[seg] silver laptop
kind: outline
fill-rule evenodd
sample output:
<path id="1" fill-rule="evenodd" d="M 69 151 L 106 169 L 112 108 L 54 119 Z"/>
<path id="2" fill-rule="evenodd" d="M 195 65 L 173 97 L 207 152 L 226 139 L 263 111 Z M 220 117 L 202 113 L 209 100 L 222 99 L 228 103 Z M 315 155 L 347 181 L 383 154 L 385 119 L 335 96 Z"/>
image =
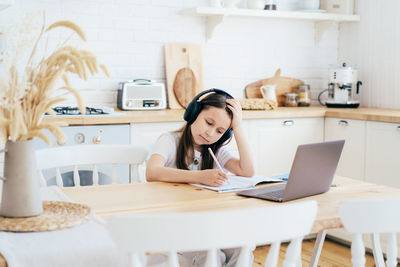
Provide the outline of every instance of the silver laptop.
<path id="1" fill-rule="evenodd" d="M 288 179 L 286 184 L 281 184 L 248 190 L 237 192 L 238 195 L 282 202 L 318 194 L 323 193 L 329 190 L 337 167 L 344 144 L 345 140 L 339 140 L 335 141 L 324 142 L 320 143 L 308 144 L 298 146 Z"/>

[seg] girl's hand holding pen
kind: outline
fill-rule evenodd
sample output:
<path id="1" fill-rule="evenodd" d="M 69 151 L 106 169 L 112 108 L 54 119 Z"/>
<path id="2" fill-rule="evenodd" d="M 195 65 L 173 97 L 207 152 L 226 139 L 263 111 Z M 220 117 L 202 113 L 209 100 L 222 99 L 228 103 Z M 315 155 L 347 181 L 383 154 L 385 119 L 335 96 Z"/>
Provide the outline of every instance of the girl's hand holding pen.
<path id="1" fill-rule="evenodd" d="M 222 185 L 227 179 L 227 174 L 224 172 L 218 169 L 206 169 L 208 170 L 204 170 L 198 171 L 199 177 L 199 183 L 209 186 L 212 186 L 217 187 Z"/>
<path id="2" fill-rule="evenodd" d="M 226 99 L 227 107 L 231 110 L 233 114 L 233 118 L 231 124 L 232 129 L 235 130 L 235 128 L 236 128 L 241 125 L 242 119 L 242 108 L 238 99 Z"/>

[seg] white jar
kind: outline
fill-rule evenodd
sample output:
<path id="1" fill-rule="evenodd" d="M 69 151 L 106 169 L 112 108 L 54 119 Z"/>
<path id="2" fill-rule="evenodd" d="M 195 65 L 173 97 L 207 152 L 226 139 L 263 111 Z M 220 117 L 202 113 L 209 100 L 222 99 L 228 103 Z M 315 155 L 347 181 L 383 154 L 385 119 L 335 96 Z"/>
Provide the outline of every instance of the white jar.
<path id="1" fill-rule="evenodd" d="M 210 6 L 215 7 L 222 7 L 222 3 L 221 0 L 210 0 Z"/>
<path id="2" fill-rule="evenodd" d="M 299 0 L 277 0 L 277 10 L 280 11 L 291 11 L 298 10 L 299 8 L 300 3 Z"/>
<path id="3" fill-rule="evenodd" d="M 303 0 L 302 4 L 300 8 L 300 9 L 307 10 L 318 10 L 320 5 L 320 0 Z"/>
<path id="4" fill-rule="evenodd" d="M 264 0 L 247 0 L 247 8 L 252 9 L 264 9 Z"/>
<path id="5" fill-rule="evenodd" d="M 321 0 L 321 9 L 325 10 L 329 13 L 348 14 L 354 14 L 354 0 Z"/>
<path id="6" fill-rule="evenodd" d="M 237 8 L 240 3 L 243 0 L 223 0 L 223 6 L 227 8 Z"/>

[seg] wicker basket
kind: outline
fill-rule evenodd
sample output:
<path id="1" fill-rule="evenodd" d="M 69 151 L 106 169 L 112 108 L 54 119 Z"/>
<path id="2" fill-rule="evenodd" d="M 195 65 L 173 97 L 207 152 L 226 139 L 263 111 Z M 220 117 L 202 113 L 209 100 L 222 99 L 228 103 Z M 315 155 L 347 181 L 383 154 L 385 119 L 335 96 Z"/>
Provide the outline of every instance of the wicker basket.
<path id="1" fill-rule="evenodd" d="M 277 109 L 277 103 L 274 101 L 269 100 L 260 98 L 248 98 L 246 99 L 240 99 L 240 103 L 242 107 L 243 110 L 270 110 Z"/>
<path id="2" fill-rule="evenodd" d="M 58 230 L 75 226 L 85 222 L 91 217 L 91 211 L 88 206 L 76 203 L 57 201 L 43 201 L 43 213 L 38 216 L 22 218 L 9 218 L 0 216 L 0 231 L 25 232 L 37 232 Z"/>

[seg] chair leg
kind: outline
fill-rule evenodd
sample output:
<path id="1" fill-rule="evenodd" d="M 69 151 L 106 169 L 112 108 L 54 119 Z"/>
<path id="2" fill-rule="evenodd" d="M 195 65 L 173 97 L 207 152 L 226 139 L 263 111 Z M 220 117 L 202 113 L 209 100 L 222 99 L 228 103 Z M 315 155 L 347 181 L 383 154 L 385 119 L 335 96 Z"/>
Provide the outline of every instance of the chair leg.
<path id="1" fill-rule="evenodd" d="M 217 267 L 218 266 L 217 261 L 218 263 L 218 254 L 217 249 L 211 249 L 207 251 L 206 261 L 204 265 L 205 266 L 213 267 Z"/>
<path id="2" fill-rule="evenodd" d="M 279 256 L 280 242 L 275 242 L 271 244 L 264 266 L 267 267 L 273 267 L 277 266 Z"/>
<path id="3" fill-rule="evenodd" d="M 397 246 L 396 233 L 390 233 L 388 237 L 387 246 L 387 260 L 386 262 L 388 267 L 393 267 L 397 266 Z"/>
<path id="4" fill-rule="evenodd" d="M 373 248 L 373 254 L 376 267 L 384 267 L 385 265 L 381 248 L 379 234 L 377 233 L 373 233 L 372 235 L 371 233 L 371 237 Z"/>
<path id="5" fill-rule="evenodd" d="M 288 246 L 284 262 L 283 263 L 283 267 L 297 267 L 298 265 L 298 261 L 301 257 L 301 253 L 302 237 L 298 237 L 300 238 L 293 239 Z"/>
<path id="6" fill-rule="evenodd" d="M 179 267 L 179 262 L 177 253 L 174 251 L 172 251 L 168 253 L 168 261 L 169 267 Z"/>
<path id="7" fill-rule="evenodd" d="M 138 254 L 136 253 L 129 253 L 130 267 L 143 267 L 143 265 L 140 259 Z"/>
<path id="8" fill-rule="evenodd" d="M 324 241 L 326 236 L 327 230 L 322 230 L 318 232 L 312 255 L 310 261 L 309 267 L 317 267 L 318 265 L 319 258 L 321 253 Z"/>
<path id="9" fill-rule="evenodd" d="M 366 260 L 365 257 L 365 249 L 362 238 L 362 234 L 360 233 L 355 233 L 353 239 L 351 246 L 352 263 L 353 267 L 364 267 L 365 265 Z"/>
<path id="10" fill-rule="evenodd" d="M 250 253 L 252 253 L 252 250 L 247 246 L 243 246 L 245 247 L 241 247 L 239 256 L 237 262 L 236 266 L 245 266 L 249 267 L 251 266 L 250 259 Z"/>

